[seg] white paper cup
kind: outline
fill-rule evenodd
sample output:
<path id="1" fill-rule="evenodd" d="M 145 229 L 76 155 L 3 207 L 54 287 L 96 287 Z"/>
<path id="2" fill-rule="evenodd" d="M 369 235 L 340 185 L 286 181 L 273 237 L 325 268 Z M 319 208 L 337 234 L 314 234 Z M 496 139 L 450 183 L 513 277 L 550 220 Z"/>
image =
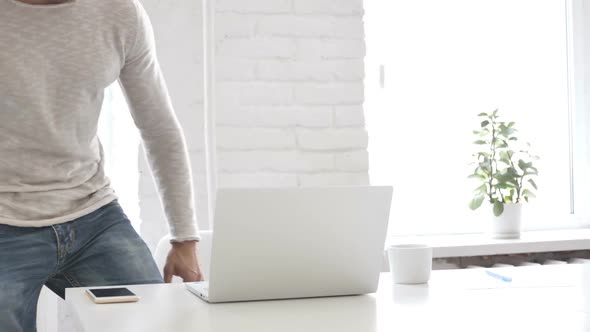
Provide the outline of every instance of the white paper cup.
<path id="1" fill-rule="evenodd" d="M 430 277 L 432 266 L 432 260 L 433 252 L 432 248 L 426 245 L 412 244 L 407 244 L 405 245 L 394 245 L 389 247 L 388 250 L 389 265 L 392 274 L 393 282 L 399 284 L 418 284 L 427 283 Z"/>

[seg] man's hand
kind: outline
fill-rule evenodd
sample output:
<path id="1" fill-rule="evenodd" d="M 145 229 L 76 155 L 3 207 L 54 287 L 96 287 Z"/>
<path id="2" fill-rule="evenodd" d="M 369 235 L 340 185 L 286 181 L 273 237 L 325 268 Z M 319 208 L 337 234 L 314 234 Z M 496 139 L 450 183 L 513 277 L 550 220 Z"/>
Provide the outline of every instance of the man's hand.
<path id="1" fill-rule="evenodd" d="M 197 241 L 185 241 L 187 242 L 172 243 L 172 248 L 168 254 L 166 264 L 164 268 L 164 280 L 167 284 L 171 282 L 173 276 L 178 276 L 182 278 L 184 282 L 202 281 L 203 277 L 200 268 L 197 256 L 197 249 L 198 251 Z"/>

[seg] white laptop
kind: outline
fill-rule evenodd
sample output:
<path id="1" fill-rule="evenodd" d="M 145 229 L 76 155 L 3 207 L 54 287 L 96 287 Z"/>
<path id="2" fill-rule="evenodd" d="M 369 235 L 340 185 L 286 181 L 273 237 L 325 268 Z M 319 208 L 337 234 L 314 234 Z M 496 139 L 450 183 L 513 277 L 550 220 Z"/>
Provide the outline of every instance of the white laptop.
<path id="1" fill-rule="evenodd" d="M 350 295 L 371 293 L 376 291 L 379 277 L 383 264 L 384 246 L 392 194 L 392 187 L 358 187 L 247 189 L 219 189 L 217 196 L 209 278 L 209 282 L 185 283 L 188 290 L 210 303 Z"/>

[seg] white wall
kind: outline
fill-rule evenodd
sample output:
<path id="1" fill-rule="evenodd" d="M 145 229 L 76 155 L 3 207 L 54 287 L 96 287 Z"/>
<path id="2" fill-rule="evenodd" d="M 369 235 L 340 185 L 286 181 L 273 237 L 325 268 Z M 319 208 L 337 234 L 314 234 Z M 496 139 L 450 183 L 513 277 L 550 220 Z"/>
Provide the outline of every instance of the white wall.
<path id="1" fill-rule="evenodd" d="M 298 186 L 368 184 L 367 134 L 364 128 L 363 103 L 363 84 L 364 70 L 363 59 L 365 54 L 362 0 L 218 0 L 216 23 L 217 45 L 217 102 L 219 186 Z"/>
<path id="2" fill-rule="evenodd" d="M 364 128 L 363 103 L 364 57 L 365 53 L 362 0 L 217 0 L 216 31 L 218 154 L 219 187 L 344 185 L 349 184 L 368 184 L 367 134 Z M 173 1 L 142 0 L 154 24 L 160 61 L 169 86 L 175 107 L 188 140 L 195 176 L 199 224 L 204 228 L 207 216 L 203 126 L 202 1 L 177 0 Z M 143 236 L 152 249 L 167 229 L 159 200 L 143 156 L 140 161 L 140 200 Z"/>

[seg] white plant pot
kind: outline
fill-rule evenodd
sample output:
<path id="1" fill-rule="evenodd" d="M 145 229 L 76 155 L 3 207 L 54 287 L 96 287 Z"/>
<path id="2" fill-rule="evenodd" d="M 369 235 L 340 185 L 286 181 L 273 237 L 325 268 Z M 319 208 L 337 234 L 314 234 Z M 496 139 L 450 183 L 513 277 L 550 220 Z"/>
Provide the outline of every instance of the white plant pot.
<path id="1" fill-rule="evenodd" d="M 522 203 L 516 204 L 504 204 L 504 211 L 500 216 L 496 217 L 493 213 L 493 206 L 490 204 L 490 216 L 491 214 L 489 232 L 493 239 L 516 239 L 520 238 L 521 228 L 521 221 Z"/>

